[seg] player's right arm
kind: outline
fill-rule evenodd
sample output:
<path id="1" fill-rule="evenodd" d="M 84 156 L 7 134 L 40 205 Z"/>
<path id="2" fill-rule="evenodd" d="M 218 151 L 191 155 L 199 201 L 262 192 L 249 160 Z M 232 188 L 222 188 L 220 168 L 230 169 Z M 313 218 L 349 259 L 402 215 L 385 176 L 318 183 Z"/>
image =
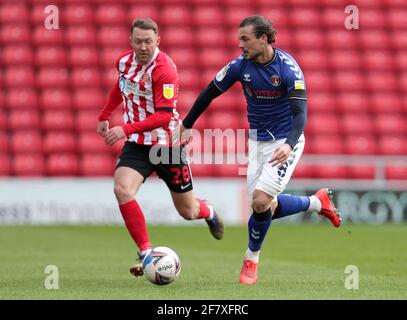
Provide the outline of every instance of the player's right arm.
<path id="1" fill-rule="evenodd" d="M 203 90 L 195 101 L 189 112 L 181 124 L 177 129 L 173 131 L 172 138 L 173 143 L 176 144 L 183 135 L 183 132 L 187 129 L 192 128 L 194 124 L 202 113 L 205 111 L 212 101 L 226 91 L 238 80 L 239 76 L 239 65 L 234 63 L 238 60 L 234 60 L 233 62 L 229 63 L 218 72 L 216 76 L 204 90 Z M 189 140 L 187 136 L 185 140 Z"/>

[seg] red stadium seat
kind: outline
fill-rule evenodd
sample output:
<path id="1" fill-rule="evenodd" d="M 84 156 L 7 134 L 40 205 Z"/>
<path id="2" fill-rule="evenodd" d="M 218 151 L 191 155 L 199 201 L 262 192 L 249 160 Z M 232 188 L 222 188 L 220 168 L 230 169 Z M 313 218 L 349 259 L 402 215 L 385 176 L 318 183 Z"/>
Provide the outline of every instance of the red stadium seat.
<path id="1" fill-rule="evenodd" d="M 77 142 L 74 133 L 67 131 L 66 132 L 62 131 L 48 131 L 44 138 L 44 143 L 43 148 L 44 152 L 48 153 L 59 152 L 76 152 Z"/>
<path id="2" fill-rule="evenodd" d="M 288 11 L 286 8 L 282 7 L 276 7 L 274 1 L 273 3 L 270 7 L 270 3 L 266 3 L 260 5 L 262 5 L 258 10 L 258 12 L 260 12 L 267 18 L 272 20 L 273 26 L 274 27 L 278 30 L 280 30 L 280 28 L 284 28 L 288 26 L 289 24 L 289 18 Z"/>
<path id="3" fill-rule="evenodd" d="M 224 15 L 222 11 L 219 7 L 215 6 L 198 6 L 193 9 L 192 14 L 192 19 L 193 23 L 197 26 L 203 27 L 210 26 L 223 26 L 224 24 Z"/>
<path id="4" fill-rule="evenodd" d="M 310 50 L 306 50 L 298 51 L 295 56 L 296 60 L 300 66 L 303 71 L 309 70 L 312 69 L 325 69 L 329 67 L 328 60 L 328 55 L 322 50 L 315 49 L 317 50 L 308 49 Z"/>
<path id="5" fill-rule="evenodd" d="M 100 5 L 96 11 L 96 22 L 100 24 L 101 25 L 120 25 L 120 24 L 128 22 L 128 18 L 126 10 L 127 8 L 120 4 L 108 4 L 104 5 Z"/>
<path id="6" fill-rule="evenodd" d="M 377 154 L 377 139 L 375 139 L 373 135 L 359 134 L 352 135 L 348 135 L 345 140 L 344 152 L 348 154 L 359 155 L 373 155 Z"/>
<path id="7" fill-rule="evenodd" d="M 249 16 L 251 16 L 257 13 L 257 11 L 255 8 L 248 6 L 229 6 L 231 7 L 226 7 L 226 9 L 224 13 L 224 21 L 228 27 L 238 28 L 243 19 Z"/>
<path id="8" fill-rule="evenodd" d="M 21 176 L 43 176 L 45 167 L 44 160 L 42 154 L 38 153 L 28 154 L 26 153 L 16 154 L 12 163 L 12 171 L 14 175 Z"/>
<path id="9" fill-rule="evenodd" d="M 80 174 L 84 176 L 112 176 L 114 172 L 115 164 L 113 157 L 108 153 L 103 153 L 99 154 L 85 154 L 81 157 L 79 166 L 80 168 Z"/>
<path id="10" fill-rule="evenodd" d="M 374 179 L 375 177 L 375 166 L 371 165 L 361 164 L 353 164 L 348 167 L 348 174 L 350 179 Z"/>
<path id="11" fill-rule="evenodd" d="M 90 67 L 97 66 L 99 61 L 98 50 L 94 47 L 84 46 L 86 47 L 70 47 L 69 58 L 70 65 L 74 67 Z"/>
<path id="12" fill-rule="evenodd" d="M 199 51 L 199 57 L 198 57 L 201 65 L 205 68 L 209 67 L 218 68 L 219 70 L 224 66 L 226 61 L 230 60 L 231 57 L 228 56 L 228 51 L 224 49 L 217 48 L 214 48 L 210 49 L 203 49 Z"/>
<path id="13" fill-rule="evenodd" d="M 186 114 L 192 106 L 195 101 L 199 95 L 199 91 L 190 89 L 185 89 L 181 89 L 179 93 L 177 108 L 178 110 L 179 108 L 179 112 L 184 111 L 186 112 L 183 114 Z M 181 86 L 181 88 L 185 87 Z"/>
<path id="14" fill-rule="evenodd" d="M 1 153 L 0 151 L 0 176 L 7 176 L 11 174 L 11 162 L 7 153 Z M 1 139 L 1 135 L 0 138 Z M 1 144 L 1 140 L 0 141 Z"/>
<path id="15" fill-rule="evenodd" d="M 329 55 L 330 61 L 330 66 L 333 68 L 340 70 L 346 70 L 344 69 L 351 71 L 357 67 L 361 65 L 361 56 L 359 52 L 355 50 L 335 50 Z"/>
<path id="16" fill-rule="evenodd" d="M 396 68 L 398 68 L 401 70 L 407 70 L 407 50 L 402 50 L 404 51 L 399 50 L 395 55 L 396 64 Z"/>
<path id="17" fill-rule="evenodd" d="M 372 50 L 374 51 L 370 51 L 364 55 L 363 60 L 363 65 L 366 69 L 379 70 L 387 70 L 391 71 L 395 68 L 395 64 L 394 55 L 389 53 L 388 51 L 382 50 Z"/>
<path id="18" fill-rule="evenodd" d="M 292 40 L 292 44 L 298 48 L 299 49 L 309 48 L 312 49 L 322 48 L 326 49 L 326 41 L 324 33 L 321 30 L 317 29 L 309 29 L 305 28 L 305 29 L 296 30 L 293 34 Z"/>
<path id="19" fill-rule="evenodd" d="M 386 136 L 381 136 L 378 141 L 379 149 L 378 149 L 380 154 L 387 155 L 406 155 L 407 153 L 407 141 L 405 137 L 405 135 L 384 135 Z"/>
<path id="20" fill-rule="evenodd" d="M 51 154 L 48 158 L 46 162 L 46 171 L 48 175 L 53 176 L 76 176 L 79 171 L 79 165 L 78 160 L 75 154 L 65 153 L 61 154 L 55 153 L 57 154 Z"/>
<path id="21" fill-rule="evenodd" d="M 279 48 L 283 49 L 290 53 L 290 48 L 295 46 L 294 45 L 293 37 L 294 35 L 294 31 L 290 29 L 278 28 L 278 33 L 275 37 L 275 41 L 274 45 Z M 234 38 L 238 39 L 238 34 L 235 30 L 234 34 Z M 236 42 L 235 46 L 237 47 L 238 46 L 238 42 L 236 39 L 235 43 Z"/>
<path id="22" fill-rule="evenodd" d="M 78 149 L 80 152 L 87 153 L 96 153 L 101 152 L 103 153 L 112 151 L 111 150 L 111 146 L 107 146 L 104 142 L 104 139 L 94 131 L 95 132 L 81 132 L 79 136 L 78 145 Z"/>
<path id="23" fill-rule="evenodd" d="M 348 134 L 369 134 L 373 133 L 374 129 L 374 123 L 372 118 L 368 114 L 364 113 L 343 113 L 341 121 L 341 125 L 342 129 L 341 132 Z"/>
<path id="24" fill-rule="evenodd" d="M 354 71 L 339 71 L 334 77 L 334 81 L 336 89 L 338 90 L 357 91 L 365 89 L 365 81 L 366 81 L 364 77 L 360 72 Z"/>
<path id="25" fill-rule="evenodd" d="M 394 30 L 393 32 L 389 34 L 390 43 L 392 48 L 400 50 L 403 49 L 407 49 L 407 33 L 403 30 Z"/>
<path id="26" fill-rule="evenodd" d="M 296 166 L 292 176 L 292 178 L 296 179 L 309 178 L 307 179 L 313 178 L 314 172 L 314 166 L 306 164 L 298 163 L 298 165 Z"/>
<path id="27" fill-rule="evenodd" d="M 179 75 L 179 79 L 180 95 L 184 89 L 195 89 L 200 87 L 200 74 L 199 69 L 189 68 L 182 68 L 182 69 L 178 71 Z M 178 99 L 179 103 L 182 103 L 180 98 Z"/>
<path id="28" fill-rule="evenodd" d="M 307 143 L 309 144 L 308 148 L 307 153 L 316 154 L 342 154 L 344 150 L 344 142 L 342 137 L 338 135 L 317 134 L 319 135 L 313 135 L 312 137 L 308 138 Z"/>
<path id="29" fill-rule="evenodd" d="M 403 180 L 407 180 L 407 165 L 404 163 L 397 164 L 396 162 L 396 164 L 388 165 L 385 170 L 386 174 L 386 179 Z"/>
<path id="30" fill-rule="evenodd" d="M 376 116 L 375 122 L 375 126 L 376 130 L 379 134 L 386 134 L 393 135 L 391 134 L 400 135 L 407 134 L 407 125 L 406 116 L 401 114 L 381 114 Z"/>
<path id="31" fill-rule="evenodd" d="M 96 87 L 100 87 L 101 85 L 101 79 L 100 70 L 97 68 L 74 68 L 73 70 L 72 68 L 70 83 L 73 88 Z"/>
<path id="32" fill-rule="evenodd" d="M 79 110 L 88 109 L 99 109 L 103 106 L 105 102 L 105 98 L 106 94 L 104 94 L 101 90 L 97 89 L 90 88 L 88 89 L 78 89 L 73 92 L 73 104 L 74 108 Z"/>
<path id="33" fill-rule="evenodd" d="M 155 21 L 158 21 L 159 15 L 159 11 L 156 6 L 151 3 L 151 1 L 148 1 L 148 3 L 142 5 L 138 4 L 129 3 L 130 7 L 125 9 L 127 10 L 128 16 L 128 21 L 132 21 L 137 18 L 145 17 L 149 17 Z"/>
<path id="34" fill-rule="evenodd" d="M 4 46 L 4 50 L 2 56 L 2 61 L 4 65 L 9 66 L 19 65 L 18 66 L 30 65 L 32 64 L 34 59 L 33 56 L 33 52 L 31 49 L 31 47 L 26 44 L 22 44 L 20 45 L 16 45 Z"/>
<path id="35" fill-rule="evenodd" d="M 371 91 L 374 92 L 392 91 L 397 90 L 399 83 L 399 82 L 396 76 L 393 72 L 389 72 L 371 71 L 366 74 L 365 87 Z"/>
<path id="36" fill-rule="evenodd" d="M 212 46 L 215 47 L 224 46 L 226 43 L 226 37 L 224 32 L 222 28 L 216 27 L 206 27 L 202 28 L 199 28 L 194 35 L 194 39 L 195 43 L 196 44 L 202 47 L 207 48 Z"/>
<path id="37" fill-rule="evenodd" d="M 198 59 L 197 58 L 196 52 L 194 49 L 188 48 L 173 48 L 168 50 L 168 55 L 169 55 L 180 70 L 186 67 L 196 67 Z"/>
<path id="38" fill-rule="evenodd" d="M 107 68 L 101 71 L 101 81 L 102 81 L 101 85 L 107 90 L 104 96 L 107 98 L 108 94 L 112 88 L 115 84 L 118 79 L 118 73 L 117 69 L 113 68 Z"/>
<path id="39" fill-rule="evenodd" d="M 350 49 L 357 49 L 359 46 L 359 41 L 358 36 L 359 32 L 355 32 L 351 30 L 342 29 L 336 30 L 338 29 L 329 29 L 326 34 L 326 40 L 328 48 L 341 49 L 339 50 Z"/>
<path id="40" fill-rule="evenodd" d="M 348 168 L 347 166 L 334 164 L 330 164 L 324 164 L 318 165 L 314 167 L 314 176 L 315 178 L 326 179 L 347 179 L 349 175 Z"/>
<path id="41" fill-rule="evenodd" d="M 323 9 L 321 16 L 322 18 L 322 23 L 323 27 L 333 30 L 336 30 L 344 28 L 345 17 L 344 8 L 343 6 L 331 6 L 333 7 L 324 6 Z"/>
<path id="42" fill-rule="evenodd" d="M 214 174 L 218 177 L 239 178 L 245 178 L 246 175 L 244 174 L 247 170 L 247 166 L 246 165 L 234 164 L 214 164 Z"/>
<path id="43" fill-rule="evenodd" d="M 0 24 L 14 23 L 18 24 L 18 23 L 27 21 L 29 17 L 29 15 L 28 6 L 24 3 L 20 2 L 22 3 L 4 3 L 0 4 Z"/>
<path id="44" fill-rule="evenodd" d="M 159 20 L 162 25 L 174 26 L 181 25 L 187 26 L 191 24 L 191 11 L 188 6 L 178 5 L 166 5 L 161 7 L 159 11 L 160 12 L 160 16 Z"/>
<path id="45" fill-rule="evenodd" d="M 66 89 L 53 88 L 51 89 L 44 89 L 41 94 L 40 99 L 40 104 L 43 109 L 70 109 L 72 106 L 72 100 L 70 91 Z"/>
<path id="46" fill-rule="evenodd" d="M 354 113 L 363 112 L 368 112 L 370 109 L 370 105 L 367 96 L 361 92 L 340 92 L 335 98 L 337 101 L 338 110 L 342 112 L 356 112 Z"/>
<path id="47" fill-rule="evenodd" d="M 393 28 L 395 29 L 399 29 L 406 30 L 407 28 L 407 23 L 405 18 L 407 15 L 407 6 L 406 6 L 402 9 L 390 9 L 387 13 L 386 22 L 387 23 L 383 25 L 388 25 Z"/>
<path id="48" fill-rule="evenodd" d="M 390 43 L 388 35 L 386 31 L 380 30 L 361 30 L 358 32 L 360 45 L 367 49 L 385 49 L 389 47 L 389 43 Z"/>
<path id="49" fill-rule="evenodd" d="M 339 133 L 340 129 L 340 119 L 338 115 L 334 113 L 315 113 L 317 114 L 312 114 L 308 117 L 307 122 L 306 131 L 313 134 L 315 133 L 324 134 L 322 133 L 330 134 L 334 134 Z"/>
<path id="50" fill-rule="evenodd" d="M 6 132 L 0 131 L 0 154 L 1 154 L 5 153 L 9 151 L 9 138 Z M 4 128 L 4 126 L 1 127 Z"/>
<path id="51" fill-rule="evenodd" d="M 40 118 L 37 110 L 33 109 L 28 109 L 30 110 L 11 110 L 8 121 L 8 125 L 9 129 L 14 130 L 23 130 L 36 129 L 39 127 L 40 123 Z"/>
<path id="52" fill-rule="evenodd" d="M 214 79 L 217 74 L 221 69 L 222 68 L 207 68 L 202 72 L 201 70 L 201 77 L 200 84 L 200 88 L 206 88 L 210 82 Z"/>
<path id="53" fill-rule="evenodd" d="M 292 26 L 296 28 L 320 28 L 321 24 L 320 20 L 320 14 L 317 8 L 316 8 L 312 6 L 309 6 L 305 8 L 296 8 L 295 10 L 291 10 L 289 13 L 290 17 L 290 23 L 289 21 L 290 26 Z"/>
<path id="54" fill-rule="evenodd" d="M 127 28 L 123 26 L 108 26 L 106 27 L 100 27 L 100 28 L 97 32 L 97 37 L 99 45 L 109 46 L 113 46 L 115 45 L 121 47 L 125 47 L 129 45 L 129 28 Z"/>
<path id="55" fill-rule="evenodd" d="M 51 14 L 49 14 L 45 13 L 45 8 L 49 6 L 51 3 L 49 2 L 47 3 L 43 0 L 36 0 L 34 1 L 28 1 L 32 3 L 31 5 L 30 3 L 30 21 L 34 26 L 44 25 L 45 18 Z M 52 1 L 52 4 L 54 6 L 56 5 L 58 9 L 59 21 L 59 27 L 61 27 L 61 21 L 64 16 L 63 15 L 65 10 L 61 10 L 63 6 L 58 6 L 58 1 Z M 52 10 L 54 14 L 56 13 L 55 9 L 57 9 L 54 7 L 50 7 L 49 9 L 53 9 Z M 42 2 L 44 3 L 39 3 Z"/>
<path id="56" fill-rule="evenodd" d="M 10 88 L 29 87 L 33 87 L 35 83 L 35 80 L 33 68 L 29 66 L 16 66 L 12 67 L 9 67 L 5 69 L 4 81 L 6 85 Z"/>
<path id="57" fill-rule="evenodd" d="M 39 132 L 35 130 L 26 130 L 22 131 L 17 131 L 12 134 L 10 143 L 10 147 L 12 151 L 16 153 L 19 152 L 25 153 L 30 152 L 42 152 L 42 138 Z"/>
<path id="58" fill-rule="evenodd" d="M 104 46 L 101 51 L 99 55 L 100 60 L 100 64 L 104 67 L 110 68 L 116 70 L 117 73 L 117 71 L 115 63 L 119 56 L 129 48 L 125 48 L 114 46 Z"/>
<path id="59" fill-rule="evenodd" d="M 331 91 L 332 89 L 332 76 L 326 71 L 308 71 L 306 75 L 306 82 L 307 90 L 310 91 Z"/>
<path id="60" fill-rule="evenodd" d="M 310 91 L 307 95 L 307 109 L 310 114 L 320 112 L 324 113 L 335 112 L 337 107 L 337 97 L 333 93 L 321 91 L 322 92 L 316 91 Z"/>
<path id="61" fill-rule="evenodd" d="M 229 111 L 217 110 L 214 108 L 211 113 L 209 121 L 210 125 L 210 128 L 214 128 L 212 129 L 218 128 L 224 130 L 231 128 L 232 129 L 236 129 L 240 127 L 240 113 L 236 112 Z"/>
<path id="62" fill-rule="evenodd" d="M 161 33 L 161 41 L 160 45 L 168 47 L 175 47 L 184 46 L 187 44 L 193 44 L 197 43 L 197 39 L 199 32 L 193 33 L 190 27 L 186 26 L 175 27 L 167 26 Z"/>
<path id="63" fill-rule="evenodd" d="M 94 111 L 86 110 L 82 111 L 79 111 L 76 116 L 75 119 L 75 126 L 76 130 L 81 131 L 89 131 L 94 132 L 98 121 L 98 113 Z"/>
<path id="64" fill-rule="evenodd" d="M 386 25 L 385 16 L 382 11 L 377 9 L 378 8 L 364 8 L 360 10 L 359 11 L 359 25 L 364 27 L 362 28 L 370 29 L 380 27 L 378 26 L 385 27 Z"/>
<path id="65" fill-rule="evenodd" d="M 43 115 L 42 120 L 41 128 L 44 130 L 71 130 L 75 128 L 77 129 L 77 123 L 74 123 L 72 112 L 68 110 L 46 110 Z"/>
<path id="66" fill-rule="evenodd" d="M 90 4 L 81 4 L 67 4 L 61 14 L 64 21 L 67 25 L 80 25 L 78 24 L 85 25 L 92 24 L 94 21 L 94 11 Z"/>
<path id="67" fill-rule="evenodd" d="M 63 29 L 47 29 L 42 25 L 36 27 L 33 32 L 34 33 L 30 32 L 30 36 L 32 33 L 32 43 L 36 45 L 62 45 L 64 42 L 64 34 L 62 30 Z"/>
<path id="68" fill-rule="evenodd" d="M 67 28 L 65 35 L 65 41 L 68 46 L 73 46 L 78 45 L 76 46 L 94 45 L 96 42 L 96 30 L 93 26 L 89 25 L 83 25 L 75 26 L 77 25 L 72 26 L 72 25 Z"/>
<path id="69" fill-rule="evenodd" d="M 403 110 L 402 105 L 403 103 L 401 98 L 398 94 L 392 93 L 387 93 L 381 92 L 379 93 L 373 93 L 371 94 L 369 103 L 370 109 L 378 113 L 385 113 L 402 112 Z"/>
<path id="70" fill-rule="evenodd" d="M 38 71 L 36 79 L 36 85 L 41 88 L 53 88 L 57 87 L 62 88 L 67 87 L 69 83 L 68 70 L 62 67 L 50 67 L 48 68 L 42 68 Z"/>
<path id="71" fill-rule="evenodd" d="M 234 112 L 231 114 L 235 114 L 236 111 L 240 112 L 240 110 L 245 110 L 246 108 L 246 103 L 244 97 L 243 99 L 243 94 L 240 93 L 238 96 L 230 91 L 227 91 L 227 92 L 216 98 L 211 104 L 211 110 L 214 112 L 220 111 L 225 112 Z M 236 116 L 237 118 L 241 119 L 241 114 L 240 114 Z"/>
<path id="72" fill-rule="evenodd" d="M 30 27 L 26 24 L 21 23 L 17 24 L 6 24 L 1 26 L 0 33 L 0 43 L 10 45 L 14 44 L 19 45 L 30 43 L 32 33 Z"/>
<path id="73" fill-rule="evenodd" d="M 38 104 L 37 94 L 35 90 L 31 88 L 27 88 L 21 87 L 23 88 L 9 89 L 6 98 L 5 105 L 10 109 L 22 109 L 37 108 Z"/>
<path id="74" fill-rule="evenodd" d="M 60 67 L 65 65 L 67 61 L 66 56 L 65 49 L 64 47 L 54 46 L 39 46 L 35 52 L 35 64 L 38 66 L 45 66 L 47 67 L 56 66 Z"/>

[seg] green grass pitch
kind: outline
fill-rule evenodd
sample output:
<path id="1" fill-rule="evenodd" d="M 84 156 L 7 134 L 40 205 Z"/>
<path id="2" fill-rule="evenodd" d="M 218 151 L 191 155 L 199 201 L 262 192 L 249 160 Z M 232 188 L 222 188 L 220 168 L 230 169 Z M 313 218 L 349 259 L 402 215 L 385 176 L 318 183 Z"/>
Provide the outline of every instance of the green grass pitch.
<path id="1" fill-rule="evenodd" d="M 130 275 L 128 270 L 135 258 L 135 246 L 123 226 L 0 226 L 0 299 L 208 299 L 212 300 L 233 299 L 407 299 L 407 225 L 368 226 L 364 225 L 344 225 L 337 230 L 327 224 L 315 225 L 299 225 L 273 224 L 270 229 L 261 254 L 258 283 L 253 286 L 239 285 L 238 278 L 247 241 L 246 227 L 227 227 L 224 240 L 220 241 L 213 240 L 205 226 L 184 227 L 162 226 L 149 226 L 150 237 L 154 245 L 163 245 L 173 248 L 181 257 L 182 269 L 179 280 L 167 286 L 155 286 L 143 278 L 137 279 Z M 344 287 L 346 265 L 357 265 L 359 272 L 359 290 L 349 290 Z M 48 290 L 43 287 L 47 275 L 44 271 L 47 265 L 57 265 L 59 272 L 59 290 Z"/>

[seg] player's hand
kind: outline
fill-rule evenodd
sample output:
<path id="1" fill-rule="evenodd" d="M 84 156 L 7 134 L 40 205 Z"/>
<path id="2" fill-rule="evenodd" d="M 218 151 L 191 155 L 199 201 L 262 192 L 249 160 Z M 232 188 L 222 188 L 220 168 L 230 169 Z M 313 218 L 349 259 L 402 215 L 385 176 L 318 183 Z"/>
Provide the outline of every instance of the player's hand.
<path id="1" fill-rule="evenodd" d="M 121 139 L 125 138 L 126 136 L 126 135 L 122 127 L 120 126 L 116 126 L 110 129 L 109 129 L 105 137 L 105 143 L 108 145 L 112 145 Z"/>
<path id="2" fill-rule="evenodd" d="M 278 167 L 281 167 L 288 159 L 292 151 L 292 149 L 290 145 L 285 143 L 285 144 L 282 145 L 276 150 L 275 151 L 272 158 L 269 162 L 270 163 L 271 163 L 273 167 L 278 165 Z"/>
<path id="3" fill-rule="evenodd" d="M 171 138 L 172 144 L 173 146 L 184 145 L 191 141 L 191 130 L 184 127 L 181 122 L 181 124 L 175 128 L 172 132 Z"/>
<path id="4" fill-rule="evenodd" d="M 99 121 L 97 127 L 97 133 L 103 137 L 105 137 L 109 128 L 109 121 L 105 120 L 106 121 Z"/>

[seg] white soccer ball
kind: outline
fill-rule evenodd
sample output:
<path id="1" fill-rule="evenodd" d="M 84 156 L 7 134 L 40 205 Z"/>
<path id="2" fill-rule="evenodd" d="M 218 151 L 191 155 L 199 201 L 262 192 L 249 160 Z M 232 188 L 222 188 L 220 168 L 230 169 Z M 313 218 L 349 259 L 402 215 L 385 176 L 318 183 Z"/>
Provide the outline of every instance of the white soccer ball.
<path id="1" fill-rule="evenodd" d="M 180 260 L 177 254 L 171 249 L 166 247 L 161 246 L 153 248 L 151 252 L 144 258 L 143 263 L 143 269 L 145 277 L 151 282 L 157 285 L 166 285 L 176 280 L 181 270 L 181 265 Z"/>

